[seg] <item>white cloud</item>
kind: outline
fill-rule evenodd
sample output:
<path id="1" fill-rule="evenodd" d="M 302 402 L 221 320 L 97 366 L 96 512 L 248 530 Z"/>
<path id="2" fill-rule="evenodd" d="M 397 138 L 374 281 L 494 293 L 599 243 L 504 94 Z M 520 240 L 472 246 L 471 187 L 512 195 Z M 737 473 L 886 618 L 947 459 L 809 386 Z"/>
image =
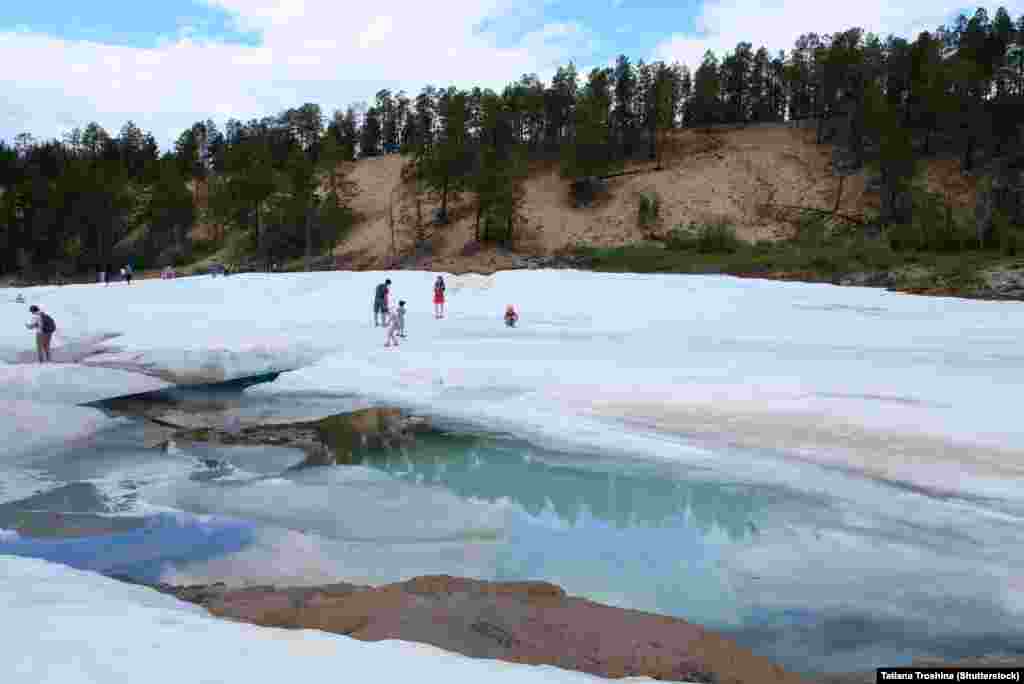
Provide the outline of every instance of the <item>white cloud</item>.
<path id="1" fill-rule="evenodd" d="M 266 116 L 305 102 L 319 103 L 326 112 L 369 99 L 382 87 L 416 94 L 425 84 L 501 87 L 528 71 L 548 77 L 556 65 L 592 46 L 595 38 L 582 26 L 574 23 L 556 24 L 528 34 L 516 43 L 499 45 L 498 36 L 483 23 L 488 17 L 506 14 L 512 9 L 543 10 L 544 0 L 533 0 L 525 6 L 512 0 L 446 0 L 443 10 L 423 1 L 395 0 L 383 14 L 379 6 L 340 3 L 335 0 L 208 0 L 237 15 L 233 23 L 241 30 L 258 32 L 263 38 L 259 47 L 213 43 L 206 39 L 182 37 L 149 50 L 83 41 L 69 41 L 23 32 L 0 33 L 0 63 L 19 64 L 19 70 L 0 70 L 0 139 L 10 140 L 22 130 L 41 138 L 59 136 L 68 129 L 67 112 L 79 127 L 94 119 L 113 133 L 128 119 L 153 132 L 164 148 L 192 123 L 218 113 L 244 119 Z"/>
<path id="2" fill-rule="evenodd" d="M 364 49 L 368 48 L 387 39 L 392 32 L 394 27 L 393 19 L 389 16 L 377 16 L 369 25 L 366 29 L 359 37 L 359 45 Z"/>
<path id="3" fill-rule="evenodd" d="M 194 122 L 222 112 L 244 119 L 269 115 L 304 102 L 317 102 L 326 112 L 372 98 L 381 87 L 416 94 L 425 84 L 500 87 L 530 71 L 548 79 L 558 64 L 593 62 L 600 39 L 582 22 L 543 23 L 548 0 L 445 0 L 443 7 L 420 0 L 395 0 L 387 6 L 322 0 L 204 0 L 233 14 L 235 28 L 262 36 L 260 47 L 219 44 L 202 37 L 179 36 L 152 50 L 57 39 L 21 31 L 0 33 L 0 64 L 18 64 L 18 70 L 0 70 L 0 138 L 9 140 L 24 130 L 38 137 L 56 137 L 68 129 L 69 115 L 79 127 L 94 119 L 114 133 L 128 118 L 155 134 L 163 147 Z M 799 33 L 812 30 L 822 33 L 858 25 L 881 33 L 928 27 L 943 21 L 956 4 L 945 0 L 841 3 L 816 0 L 720 0 L 706 3 L 699 19 L 705 35 L 672 35 L 654 49 L 655 57 L 682 60 L 693 68 L 709 47 L 721 53 L 744 39 L 775 51 L 790 48 Z M 1006 3 L 1014 17 L 1024 11 L 1024 0 Z"/>
<path id="4" fill-rule="evenodd" d="M 948 21 L 951 15 L 961 10 L 963 3 L 957 0 L 905 0 L 899 3 L 888 0 L 859 0 L 855 2 L 842 2 L 815 0 L 764 0 L 758 3 L 747 0 L 707 0 L 696 20 L 696 35 L 676 34 L 659 43 L 653 51 L 653 58 L 669 61 L 677 60 L 694 69 L 700 64 L 706 51 L 710 49 L 719 56 L 734 49 L 739 42 L 750 41 L 755 50 L 763 44 L 774 56 L 780 49 L 789 51 L 802 33 L 816 32 L 820 35 L 856 27 L 885 36 L 891 33 L 911 39 L 924 30 L 931 30 Z M 1003 3 L 1014 17 L 1024 11 L 1024 0 Z"/>
<path id="5" fill-rule="evenodd" d="M 303 43 L 306 50 L 332 50 L 337 48 L 337 43 L 335 40 L 327 39 L 317 39 L 313 40 L 308 40 Z"/>

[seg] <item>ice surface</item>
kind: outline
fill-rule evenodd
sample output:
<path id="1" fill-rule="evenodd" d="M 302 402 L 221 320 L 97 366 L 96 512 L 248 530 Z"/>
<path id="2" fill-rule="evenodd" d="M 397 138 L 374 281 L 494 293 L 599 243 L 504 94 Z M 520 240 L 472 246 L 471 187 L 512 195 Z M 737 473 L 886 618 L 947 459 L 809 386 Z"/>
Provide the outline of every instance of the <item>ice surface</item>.
<path id="1" fill-rule="evenodd" d="M 198 513 L 237 517 L 308 531 L 343 541 L 391 544 L 410 544 L 478 539 L 493 539 L 501 535 L 507 513 L 506 506 L 468 502 L 441 488 L 418 487 L 369 468 L 351 467 L 346 469 L 312 468 L 282 477 L 272 477 L 249 482 L 245 487 L 201 482 L 175 483 L 164 490 L 152 489 L 146 491 L 146 499 L 155 504 Z"/>
<path id="2" fill-rule="evenodd" d="M 965 626 L 939 625 L 921 635 L 961 633 L 972 639 L 990 625 L 1006 634 L 1024 606 L 1024 587 L 1011 569 L 1021 566 L 1020 533 L 1024 508 L 1024 426 L 1017 415 L 1024 374 L 1024 304 L 905 296 L 877 290 L 699 276 L 529 271 L 449 278 L 448 314 L 442 321 L 433 317 L 431 272 L 252 274 L 118 285 L 25 289 L 26 305 L 0 304 L 0 452 L 4 463 L 29 464 L 53 480 L 89 479 L 110 498 L 132 492 L 154 505 L 255 521 L 251 542 L 220 557 L 176 565 L 166 577 L 175 581 L 222 579 L 275 579 L 367 581 L 382 571 L 432 572 L 447 564 L 484 577 L 502 565 L 494 541 L 516 539 L 508 503 L 462 500 L 438 487 L 421 487 L 347 468 L 283 475 L 256 469 L 214 482 L 162 474 L 195 467 L 194 459 L 168 452 L 166 463 L 96 454 L 62 465 L 58 447 L 111 425 L 99 413 L 70 406 L 80 400 L 138 392 L 148 373 L 180 382 L 207 382 L 278 370 L 296 369 L 246 393 L 260 401 L 237 409 L 243 417 L 317 414 L 319 397 L 394 403 L 599 459 L 668 464 L 729 482 L 765 484 L 827 504 L 816 508 L 796 502 L 759 524 L 757 542 L 709 545 L 719 550 L 698 561 L 717 565 L 714 582 L 701 587 L 710 617 L 723 596 L 737 605 L 757 605 L 778 632 L 779 612 L 798 608 L 844 616 L 842 603 L 876 616 L 896 609 L 924 625 L 941 613 Z M 625 596 L 603 579 L 585 582 L 587 563 L 612 537 L 580 541 L 579 562 L 558 556 L 542 568 L 549 578 L 609 602 L 639 605 L 655 601 L 651 576 L 641 562 L 631 572 L 643 589 Z M 372 288 L 387 276 L 393 280 L 393 298 L 408 301 L 407 337 L 397 349 L 384 349 L 385 332 L 372 326 Z M 57 319 L 56 355 L 79 363 L 42 368 L 17 362 L 34 357 L 32 333 L 24 329 L 29 303 L 38 303 Z M 125 628 L 131 639 L 195 647 L 195 663 L 213 646 L 180 630 L 173 634 Z M 97 659 L 68 635 L 59 638 L 88 664 L 93 680 L 111 681 L 103 657 L 119 644 L 102 644 Z M 35 471 L 23 467 L 1 478 L 0 500 L 30 495 Z M 14 648 L 33 655 L 19 673 L 28 682 L 62 678 L 45 670 L 43 643 Z M 60 609 L 46 608 L 16 638 L 61 629 Z M 94 604 L 97 622 L 74 633 L 103 634 L 103 616 L 125 613 Z M 52 600 L 90 602 L 87 583 Z M 509 330 L 500 320 L 508 303 L 520 312 L 520 326 Z M 174 662 L 178 681 L 199 680 L 186 666 Z M 229 645 L 227 661 L 237 669 L 247 665 Z M 564 522 L 541 512 L 537 524 L 556 527 Z M 254 661 L 244 676 L 275 670 Z M 209 627 L 236 635 L 247 627 Z M 907 600 L 891 600 L 896 587 Z"/>
<path id="3" fill-rule="evenodd" d="M 114 369 L 92 367 L 76 364 L 53 363 L 49 364 L 15 364 L 0 366 L 0 399 L 17 399 L 48 403 L 71 404 L 86 403 L 123 395 L 148 392 L 170 387 L 169 383 L 137 373 Z"/>
<path id="4" fill-rule="evenodd" d="M 245 682 L 249 684 L 276 683 L 285 680 L 322 679 L 325 673 L 336 673 L 350 681 L 505 682 L 596 682 L 600 678 L 546 666 L 527 666 L 492 660 L 470 659 L 429 646 L 398 641 L 360 642 L 348 637 L 309 630 L 280 630 L 209 618 L 201 608 L 142 587 L 34 559 L 0 556 L 0 599 L 9 623 L 18 627 L 5 632 L 6 661 L 4 682 L 12 684 L 35 684 L 39 682 L 133 684 L 141 679 L 159 684 L 189 682 Z"/>
<path id="5" fill-rule="evenodd" d="M 0 398 L 0 467 L 6 471 L 6 467 L 46 448 L 64 444 L 73 440 L 85 438 L 113 422 L 96 409 L 19 399 Z"/>
<path id="6" fill-rule="evenodd" d="M 1010 496 L 1024 475 L 1024 424 L 1017 419 L 1017 395 L 1024 382 L 1024 354 L 1018 350 L 1024 327 L 1024 304 L 915 297 L 876 290 L 704 276 L 603 274 L 569 271 L 517 271 L 488 276 L 451 276 L 447 318 L 435 321 L 430 301 L 434 272 L 371 273 L 249 274 L 228 277 L 141 281 L 130 286 L 82 285 L 25 290 L 25 296 L 55 316 L 61 339 L 94 339 L 117 332 L 118 352 L 85 360 L 89 363 L 156 371 L 180 381 L 220 380 L 274 370 L 297 368 L 260 392 L 291 391 L 353 393 L 487 424 L 541 440 L 694 461 L 714 461 L 715 442 L 767 445 L 793 457 L 946 493 Z M 386 276 L 393 280 L 393 299 L 408 300 L 407 338 L 399 349 L 383 349 L 384 331 L 371 325 L 372 287 Z M 31 348 L 31 335 L 24 331 L 25 306 L 0 303 L 0 351 Z M 520 311 L 520 327 L 506 329 L 500 318 L 507 303 Z M 99 387 L 113 378 L 81 376 L 82 383 Z"/>

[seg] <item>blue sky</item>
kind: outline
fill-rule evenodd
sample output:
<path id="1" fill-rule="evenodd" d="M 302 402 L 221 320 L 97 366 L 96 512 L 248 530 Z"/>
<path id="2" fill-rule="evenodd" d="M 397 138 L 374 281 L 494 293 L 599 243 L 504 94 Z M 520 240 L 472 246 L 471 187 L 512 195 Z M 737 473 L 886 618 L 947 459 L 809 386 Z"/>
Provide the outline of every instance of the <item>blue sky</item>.
<path id="1" fill-rule="evenodd" d="M 327 114 L 356 102 L 369 101 L 380 88 L 417 93 L 426 85 L 499 88 L 529 72 L 548 80 L 557 65 L 573 60 L 581 70 L 609 64 L 622 52 L 632 59 L 679 61 L 695 69 L 707 49 L 721 54 L 745 40 L 774 52 L 791 47 L 801 32 L 829 33 L 858 25 L 870 31 L 911 36 L 945 21 L 962 6 L 962 0 L 857 0 L 856 4 L 815 0 L 434 0 L 391 0 L 387 3 L 355 3 L 342 0 L 165 0 L 153 3 L 124 0 L 96 0 L 88 4 L 66 0 L 10 1 L 0 8 L 0 63 L 18 67 L 0 70 L 0 140 L 25 131 L 39 138 L 59 137 L 73 127 L 96 121 L 113 133 L 128 119 L 155 135 L 164 148 L 193 122 L 210 118 L 222 125 L 230 117 L 245 119 L 270 115 L 305 102 L 319 103 Z M 1005 2 L 1014 18 L 1024 13 L 1024 0 Z"/>
<path id="2" fill-rule="evenodd" d="M 647 57 L 651 47 L 675 32 L 694 32 L 695 19 L 703 4 L 695 0 L 552 0 L 545 3 L 543 10 L 531 13 L 513 12 L 507 17 L 493 17 L 482 22 L 480 28 L 492 30 L 496 33 L 499 46 L 515 45 L 527 32 L 540 30 L 544 25 L 580 23 L 589 28 L 594 49 L 575 56 L 578 63 L 605 63 L 614 59 L 620 54 L 626 54 L 634 60 Z"/>
<path id="3" fill-rule="evenodd" d="M 16 2 L 12 0 L 0 11 L 0 29 L 27 31 L 74 40 L 83 40 L 138 48 L 155 47 L 166 41 L 174 41 L 186 35 L 200 38 L 252 45 L 258 44 L 262 37 L 256 32 L 240 30 L 233 25 L 232 14 L 222 9 L 192 0 L 163 1 L 143 4 L 135 0 L 97 0 L 88 3 L 72 2 L 68 0 Z"/>
<path id="4" fill-rule="evenodd" d="M 148 4 L 140 11 L 140 3 L 132 0 L 100 0 L 86 5 L 60 0 L 56 2 L 19 2 L 0 11 L 0 29 L 43 34 L 56 37 L 138 48 L 151 48 L 186 37 L 199 40 L 254 46 L 261 45 L 263 37 L 260 31 L 241 29 L 236 24 L 237 15 L 222 8 L 196 0 L 177 0 Z M 613 59 L 619 54 L 645 55 L 650 47 L 674 32 L 691 32 L 701 4 L 696 0 L 549 0 L 539 11 L 514 9 L 503 16 L 487 17 L 477 25 L 477 29 L 494 32 L 500 47 L 514 46 L 528 33 L 552 24 L 584 23 L 591 33 L 593 50 L 581 50 L 576 61 L 603 63 Z"/>

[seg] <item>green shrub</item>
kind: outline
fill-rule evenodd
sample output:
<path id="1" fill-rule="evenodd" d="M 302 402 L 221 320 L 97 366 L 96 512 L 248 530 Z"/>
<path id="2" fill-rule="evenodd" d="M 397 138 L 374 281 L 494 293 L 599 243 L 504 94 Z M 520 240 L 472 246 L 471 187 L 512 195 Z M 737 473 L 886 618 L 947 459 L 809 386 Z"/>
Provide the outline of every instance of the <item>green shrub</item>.
<path id="1" fill-rule="evenodd" d="M 830 230 L 827 218 L 823 215 L 812 212 L 804 212 L 799 218 L 794 236 L 793 241 L 801 246 L 816 247 L 824 245 L 830 236 Z"/>
<path id="2" fill-rule="evenodd" d="M 698 245 L 697 235 L 693 227 L 687 228 L 680 224 L 671 231 L 665 243 L 667 249 L 674 251 L 686 251 L 696 249 Z"/>
<path id="3" fill-rule="evenodd" d="M 641 193 L 639 198 L 638 211 L 638 226 L 642 228 L 648 227 L 656 223 L 658 219 L 660 211 L 660 196 L 655 192 L 649 193 Z"/>
<path id="4" fill-rule="evenodd" d="M 697 251 L 704 254 L 732 254 L 739 250 L 741 243 L 733 227 L 723 219 L 713 223 L 700 226 L 697 231 Z"/>
<path id="5" fill-rule="evenodd" d="M 897 254 L 892 251 L 887 244 L 879 242 L 860 242 L 850 247 L 850 257 L 855 261 L 870 269 L 888 270 L 896 265 L 900 260 Z"/>
<path id="6" fill-rule="evenodd" d="M 888 226 L 886 234 L 887 240 L 890 248 L 896 251 L 902 251 L 919 248 L 921 243 L 919 230 L 912 224 L 892 224 Z"/>

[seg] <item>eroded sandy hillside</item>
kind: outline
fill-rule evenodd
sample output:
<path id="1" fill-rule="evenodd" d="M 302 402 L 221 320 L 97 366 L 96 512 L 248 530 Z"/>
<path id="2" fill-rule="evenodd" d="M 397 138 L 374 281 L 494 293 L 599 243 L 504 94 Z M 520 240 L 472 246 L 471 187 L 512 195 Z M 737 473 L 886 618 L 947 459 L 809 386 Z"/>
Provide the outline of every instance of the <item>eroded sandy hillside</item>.
<path id="1" fill-rule="evenodd" d="M 683 131 L 673 136 L 664 169 L 609 180 L 610 198 L 587 209 L 574 209 L 569 202 L 568 183 L 553 168 L 535 168 L 525 185 L 524 226 L 520 232 L 519 252 L 547 255 L 582 242 L 594 245 L 615 246 L 642 240 L 651 232 L 637 226 L 637 209 L 640 193 L 657 192 L 661 199 L 661 224 L 656 230 L 665 231 L 681 223 L 728 220 L 744 240 L 777 239 L 793 230 L 788 216 L 763 209 L 764 203 L 832 209 L 839 180 L 831 174 L 831 146 L 814 144 L 813 132 L 780 124 L 712 132 Z M 349 238 L 336 249 L 354 267 L 374 267 L 386 263 L 392 252 L 392 230 L 389 216 L 394 216 L 394 241 L 402 254 L 412 246 L 416 211 L 414 202 L 399 184 L 403 157 L 392 155 L 353 163 L 350 177 L 360 188 L 353 206 L 362 216 Z M 453 223 L 438 230 L 433 257 L 422 264 L 431 268 L 453 270 L 505 268 L 511 258 L 488 250 L 468 257 L 462 253 L 473 238 L 473 208 L 470 194 L 451 204 Z M 955 161 L 938 160 L 929 162 L 924 177 L 931 188 L 947 195 L 956 205 L 971 206 L 975 188 L 961 176 Z M 857 214 L 878 203 L 877 196 L 865 192 L 865 172 L 845 180 L 840 211 Z M 436 203 L 424 200 L 420 210 L 426 220 Z"/>

